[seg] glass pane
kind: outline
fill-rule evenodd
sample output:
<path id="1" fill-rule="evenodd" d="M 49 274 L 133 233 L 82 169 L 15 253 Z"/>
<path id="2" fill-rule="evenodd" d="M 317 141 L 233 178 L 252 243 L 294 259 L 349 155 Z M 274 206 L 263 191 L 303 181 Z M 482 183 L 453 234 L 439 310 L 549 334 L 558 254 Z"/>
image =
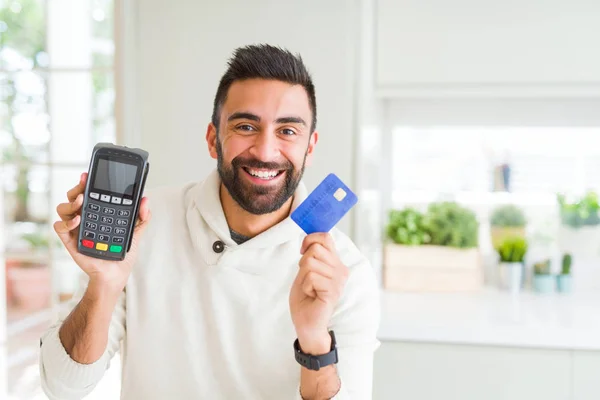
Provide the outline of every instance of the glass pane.
<path id="1" fill-rule="evenodd" d="M 11 234 L 19 237 L 19 244 L 24 243 L 30 250 L 20 251 L 8 251 L 5 256 L 7 275 L 8 322 L 15 321 L 31 313 L 48 308 L 51 304 L 51 272 L 47 253 L 49 237 L 49 230 L 47 226 L 39 226 L 20 224 L 16 224 L 9 228 Z"/>
<path id="2" fill-rule="evenodd" d="M 17 0 L 13 1 L 4 1 L 0 3 L 0 69 L 5 70 L 28 70 L 35 66 L 48 66 L 47 55 L 45 50 L 46 38 L 45 9 L 45 2 L 41 0 Z"/>
<path id="3" fill-rule="evenodd" d="M 47 167 L 20 167 L 14 166 L 4 166 L 0 169 L 5 195 L 1 197 L 4 214 L 2 227 L 4 259 L 6 272 L 5 278 L 7 323 L 8 337 L 5 350 L 9 359 L 14 359 L 26 354 L 33 355 L 31 366 L 35 363 L 39 337 L 51 321 L 51 308 L 53 296 L 52 271 L 48 254 L 52 239 L 51 226 L 44 222 L 48 203 L 47 185 L 48 175 Z M 36 372 L 32 367 L 26 377 L 25 371 L 26 363 L 22 362 L 10 366 L 8 373 L 9 390 L 16 390 L 19 385 L 31 381 L 31 372 Z"/>
<path id="4" fill-rule="evenodd" d="M 71 257 L 61 243 L 56 239 L 57 246 L 53 250 L 52 254 L 55 282 L 55 294 L 59 301 L 66 301 L 73 295 L 77 287 L 81 271 L 77 265 L 73 262 Z M 50 204 L 53 211 L 59 203 L 67 202 L 66 192 L 78 183 L 81 173 L 87 171 L 87 165 L 82 165 L 78 167 L 64 168 L 52 168 L 50 172 L 51 187 Z M 59 218 L 54 211 L 51 216 L 52 223 Z"/>
<path id="5" fill-rule="evenodd" d="M 35 162 L 42 163 L 48 161 L 48 149 L 50 138 L 48 127 L 49 117 L 47 112 L 46 97 L 47 88 L 45 74 L 32 71 L 17 72 L 0 74 L 0 150 L 3 162 Z"/>
<path id="6" fill-rule="evenodd" d="M 51 160 L 55 163 L 72 163 L 87 164 L 94 144 L 100 141 L 115 141 L 114 106 L 114 92 L 113 75 L 99 72 L 87 73 L 67 73 L 55 72 L 50 75 L 49 82 L 49 94 L 48 98 L 50 114 L 52 138 L 50 153 Z"/>
<path id="7" fill-rule="evenodd" d="M 93 95 L 93 126 L 92 143 L 103 142 L 116 142 L 116 129 L 114 115 L 115 99 L 114 76 L 112 73 L 106 73 L 95 71 L 92 74 L 94 88 Z"/>
<path id="8" fill-rule="evenodd" d="M 80 166 L 65 168 L 59 168 L 55 167 L 50 170 L 50 192 L 49 196 L 50 205 L 53 211 L 50 217 L 52 221 L 56 220 L 58 217 L 55 211 L 56 206 L 59 204 L 67 201 L 67 197 L 66 193 L 78 183 L 82 173 L 88 171 L 88 165 L 81 164 Z"/>
<path id="9" fill-rule="evenodd" d="M 109 67 L 113 65 L 114 54 L 113 29 L 113 2 L 104 0 L 53 0 L 48 2 L 48 51 L 52 68 L 88 68 L 92 66 Z"/>
<path id="10" fill-rule="evenodd" d="M 48 202 L 49 198 L 49 171 L 47 166 L 32 165 L 24 163 L 16 165 L 4 165 L 0 170 L 2 177 L 4 200 L 4 220 L 9 229 L 6 244 L 9 251 L 30 251 L 29 247 L 19 240 L 23 233 L 30 233 L 39 228 L 34 226 L 48 224 L 50 213 Z"/>
<path id="11" fill-rule="evenodd" d="M 4 165 L 0 170 L 3 186 L 4 229 L 5 245 L 5 259 L 7 270 L 7 280 L 9 315 L 9 322 L 16 320 L 24 316 L 50 306 L 51 292 L 51 278 L 48 255 L 52 237 L 48 220 L 49 212 L 48 201 L 49 197 L 48 174 L 48 166 L 33 166 L 29 164 L 18 165 Z"/>
<path id="12" fill-rule="evenodd" d="M 3 202 L 4 222 L 3 227 L 6 276 L 8 315 L 9 324 L 37 311 L 49 307 L 51 303 L 51 279 L 48 252 L 52 237 L 48 220 L 48 202 L 49 198 L 48 185 L 48 167 L 33 166 L 26 164 L 6 165 L 0 169 L 3 186 Z"/>
<path id="13" fill-rule="evenodd" d="M 91 13 L 92 17 L 92 40 L 93 62 L 94 66 L 112 66 L 114 62 L 114 3 L 112 0 L 94 0 L 92 3 Z"/>
<path id="14" fill-rule="evenodd" d="M 13 165 L 1 167 L 4 189 L 4 215 L 5 259 L 7 270 L 7 295 L 9 311 L 8 316 L 9 325 L 33 313 L 49 308 L 52 304 L 52 299 L 64 301 L 72 296 L 77 287 L 81 271 L 73 262 L 55 233 L 52 225 L 58 218 L 55 209 L 58 204 L 66 201 L 66 192 L 76 184 L 82 171 L 86 171 L 86 166 L 70 168 L 50 168 L 46 166 L 31 166 L 25 171 Z"/>
<path id="15" fill-rule="evenodd" d="M 33 312 L 50 307 L 52 298 L 64 301 L 72 296 L 77 286 L 81 271 L 73 262 L 55 233 L 52 225 L 58 218 L 55 209 L 58 204 L 66 201 L 66 192 L 76 184 L 81 173 L 87 169 L 86 165 L 70 168 L 50 168 L 46 166 L 31 166 L 25 171 L 13 165 L 1 167 L 4 189 L 4 206 L 5 254 L 8 277 L 7 283 L 9 304 L 9 322 L 14 322 Z M 23 175 L 28 178 L 20 180 Z"/>
<path id="16" fill-rule="evenodd" d="M 491 192 L 501 192 L 517 194 L 537 203 L 541 197 L 554 204 L 556 192 L 580 193 L 586 190 L 597 190 L 600 153 L 597 146 L 581 146 L 582 143 L 594 143 L 600 132 L 599 128 L 497 127 L 402 127 L 394 130 L 394 169 L 394 190 L 404 195 L 408 192 L 482 195 Z M 523 140 L 524 136 L 531 140 Z"/>

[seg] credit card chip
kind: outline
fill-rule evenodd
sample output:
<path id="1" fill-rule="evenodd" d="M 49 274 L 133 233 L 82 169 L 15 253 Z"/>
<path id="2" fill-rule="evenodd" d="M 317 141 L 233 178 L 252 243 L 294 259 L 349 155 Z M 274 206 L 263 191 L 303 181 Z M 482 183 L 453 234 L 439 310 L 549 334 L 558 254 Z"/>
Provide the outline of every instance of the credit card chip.
<path id="1" fill-rule="evenodd" d="M 338 201 L 342 201 L 346 196 L 346 193 L 343 188 L 338 188 L 334 194 L 334 199 L 335 197 Z"/>

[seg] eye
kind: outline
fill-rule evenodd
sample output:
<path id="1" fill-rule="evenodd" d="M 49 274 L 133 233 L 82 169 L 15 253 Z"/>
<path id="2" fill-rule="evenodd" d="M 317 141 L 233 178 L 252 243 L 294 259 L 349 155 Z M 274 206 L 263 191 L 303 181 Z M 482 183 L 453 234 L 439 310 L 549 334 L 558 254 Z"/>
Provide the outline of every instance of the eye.
<path id="1" fill-rule="evenodd" d="M 294 130 L 285 128 L 287 129 L 282 129 L 281 132 L 282 133 L 287 136 L 291 136 L 296 134 L 296 132 Z"/>
<path id="2" fill-rule="evenodd" d="M 255 130 L 254 127 L 248 124 L 244 124 L 237 126 L 236 129 L 243 131 L 249 132 Z"/>

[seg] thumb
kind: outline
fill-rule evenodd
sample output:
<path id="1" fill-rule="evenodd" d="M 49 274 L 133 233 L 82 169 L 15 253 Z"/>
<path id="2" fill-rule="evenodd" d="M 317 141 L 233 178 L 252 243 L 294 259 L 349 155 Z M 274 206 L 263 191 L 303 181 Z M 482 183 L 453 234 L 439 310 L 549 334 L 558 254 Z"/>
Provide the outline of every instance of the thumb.
<path id="1" fill-rule="evenodd" d="M 148 209 L 143 218 L 142 218 L 141 214 L 134 230 L 133 238 L 135 239 L 138 238 L 142 238 L 141 237 L 143 233 L 146 229 L 151 219 L 151 213 Z"/>

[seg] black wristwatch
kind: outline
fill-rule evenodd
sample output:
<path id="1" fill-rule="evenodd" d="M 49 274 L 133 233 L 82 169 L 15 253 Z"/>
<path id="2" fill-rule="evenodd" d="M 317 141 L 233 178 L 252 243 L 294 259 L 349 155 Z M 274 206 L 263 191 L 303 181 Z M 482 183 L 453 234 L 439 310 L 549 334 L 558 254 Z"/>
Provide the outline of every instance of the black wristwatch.
<path id="1" fill-rule="evenodd" d="M 295 340 L 294 344 L 294 348 L 295 358 L 298 363 L 304 367 L 311 370 L 317 371 L 321 368 L 333 364 L 337 364 L 338 360 L 338 356 L 335 336 L 333 331 L 329 331 L 331 338 L 331 347 L 330 352 L 325 354 L 316 356 L 303 353 L 300 347 L 298 339 Z"/>

